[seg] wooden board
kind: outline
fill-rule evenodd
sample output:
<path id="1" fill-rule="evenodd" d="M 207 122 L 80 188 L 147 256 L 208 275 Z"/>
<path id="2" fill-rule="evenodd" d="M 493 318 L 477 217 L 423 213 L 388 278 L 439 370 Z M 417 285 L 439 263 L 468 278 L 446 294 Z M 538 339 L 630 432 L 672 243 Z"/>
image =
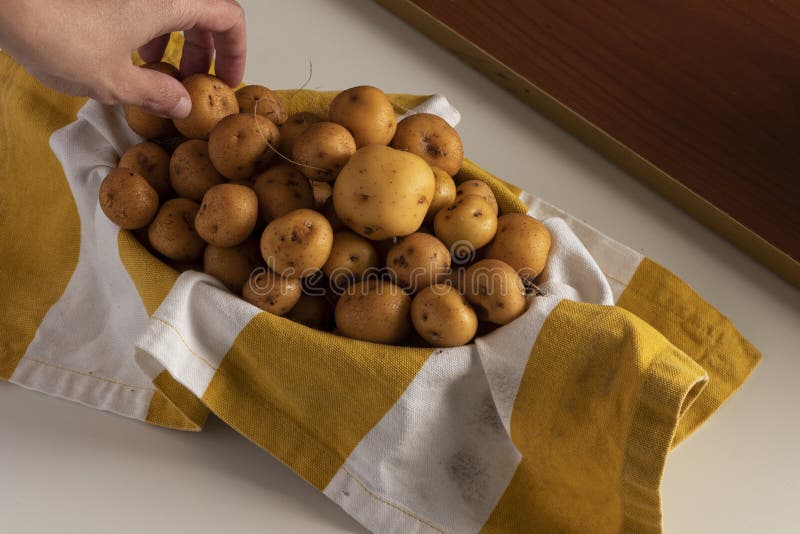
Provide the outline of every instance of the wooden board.
<path id="1" fill-rule="evenodd" d="M 752 3 L 715 0 L 687 2 L 620 0 L 582 2 L 523 0 L 466 1 L 444 0 L 377 0 L 378 2 L 450 50 L 625 169 L 641 179 L 795 285 L 800 287 L 800 27 L 800 4 L 791 2 Z"/>

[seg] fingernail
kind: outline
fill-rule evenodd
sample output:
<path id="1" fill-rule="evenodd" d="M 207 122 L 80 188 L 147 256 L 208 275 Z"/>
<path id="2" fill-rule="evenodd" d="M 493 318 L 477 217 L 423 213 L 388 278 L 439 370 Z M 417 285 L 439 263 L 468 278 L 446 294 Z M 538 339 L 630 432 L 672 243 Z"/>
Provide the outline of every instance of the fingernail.
<path id="1" fill-rule="evenodd" d="M 192 106 L 190 98 L 184 96 L 180 98 L 180 99 L 173 109 L 171 114 L 173 117 L 181 119 L 187 117 L 191 111 Z"/>

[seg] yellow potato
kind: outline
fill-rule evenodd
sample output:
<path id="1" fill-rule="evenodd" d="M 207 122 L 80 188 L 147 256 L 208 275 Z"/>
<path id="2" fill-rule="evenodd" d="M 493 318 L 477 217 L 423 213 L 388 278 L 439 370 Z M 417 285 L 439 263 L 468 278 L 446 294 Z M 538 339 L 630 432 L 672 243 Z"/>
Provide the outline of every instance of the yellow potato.
<path id="1" fill-rule="evenodd" d="M 147 111 L 143 107 L 132 105 L 125 105 L 123 108 L 128 125 L 134 132 L 143 137 L 148 138 L 164 138 L 178 135 L 178 133 L 171 119 L 155 115 Z M 178 79 L 179 75 L 179 70 L 170 64 L 162 62 L 155 62 L 142 65 L 141 68 L 151 69 Z"/>
<path id="2" fill-rule="evenodd" d="M 206 74 L 196 74 L 188 77 L 182 82 L 192 100 L 192 108 L 190 113 L 186 118 L 173 120 L 175 125 L 179 132 L 187 138 L 208 140 L 210 134 L 219 121 L 225 117 L 239 112 L 238 102 L 232 89 L 215 76 Z"/>
<path id="3" fill-rule="evenodd" d="M 456 200 L 457 200 L 468 194 L 476 195 L 481 197 L 489 203 L 493 208 L 495 215 L 498 215 L 499 211 L 498 204 L 495 196 L 489 185 L 485 182 L 475 179 L 477 180 L 470 180 L 460 183 L 456 190 Z"/>
<path id="4" fill-rule="evenodd" d="M 152 221 L 159 207 L 158 195 L 145 178 L 127 169 L 113 169 L 102 182 L 99 191 L 99 199 L 100 207 L 108 218 L 123 229 L 135 229 L 144 227 Z"/>
<path id="5" fill-rule="evenodd" d="M 210 244 L 222 247 L 232 247 L 244 242 L 254 230 L 258 216 L 258 202 L 255 192 L 246 186 L 230 184 L 220 184 L 209 189 L 204 196 L 203 200 L 194 222 L 197 232 L 204 240 Z"/>
<path id="6" fill-rule="evenodd" d="M 259 85 L 249 85 L 239 89 L 235 92 L 239 107 L 241 113 L 253 114 L 254 112 L 265 117 L 278 126 L 284 123 L 288 117 L 286 107 L 280 97 L 266 87 Z"/>
<path id="7" fill-rule="evenodd" d="M 263 232 L 260 243 L 262 255 L 269 268 L 284 277 L 301 278 L 310 276 L 321 269 L 328 259 L 332 248 L 333 234 L 330 223 L 318 212 L 308 209 L 298 209 L 280 217 L 269 223 Z"/>
<path id="8" fill-rule="evenodd" d="M 497 218 L 491 205 L 481 197 L 476 195 L 466 195 L 459 199 L 449 208 L 439 211 L 434 220 L 435 235 L 449 248 L 454 259 L 461 261 L 466 258 L 474 255 L 475 251 L 490 242 L 495 235 L 497 227 Z"/>
<path id="9" fill-rule="evenodd" d="M 340 171 L 356 150 L 355 142 L 350 132 L 340 125 L 330 122 L 319 122 L 310 126 L 296 139 L 292 151 L 292 158 L 296 163 L 298 169 L 307 177 L 314 180 L 329 182 L 335 180 Z"/>
<path id="10" fill-rule="evenodd" d="M 388 281 L 373 279 L 353 283 L 338 300 L 335 311 L 335 319 L 336 327 L 344 336 L 377 343 L 394 344 L 408 337 L 411 331 L 409 315 L 412 300 L 401 288 Z"/>
<path id="11" fill-rule="evenodd" d="M 294 145 L 300 135 L 313 124 L 323 122 L 322 118 L 312 113 L 306 112 L 300 112 L 289 117 L 279 128 L 280 133 L 279 146 L 280 153 L 287 157 L 291 157 Z"/>
<path id="12" fill-rule="evenodd" d="M 325 297 L 308 295 L 304 293 L 295 305 L 285 316 L 287 318 L 311 328 L 322 330 L 327 330 L 330 328 L 332 316 L 331 305 Z"/>
<path id="13" fill-rule="evenodd" d="M 341 92 L 332 100 L 329 110 L 329 120 L 343 126 L 349 130 L 353 137 L 358 148 L 372 144 L 387 145 L 391 141 L 397 128 L 397 118 L 392 105 L 387 97 L 380 89 L 370 86 L 357 86 Z"/>
<path id="14" fill-rule="evenodd" d="M 425 218 L 425 222 L 432 222 L 436 214 L 442 209 L 448 208 L 455 202 L 457 190 L 455 183 L 451 176 L 439 167 L 432 167 L 435 180 L 435 186 L 434 195 Z"/>
<path id="15" fill-rule="evenodd" d="M 257 176 L 253 187 L 258 199 L 260 213 L 263 220 L 268 222 L 294 210 L 314 207 L 314 199 L 312 189 L 308 179 L 289 164 L 278 164 Z"/>
<path id="16" fill-rule="evenodd" d="M 501 260 L 509 264 L 525 281 L 531 281 L 538 276 L 545 267 L 551 244 L 551 236 L 545 225 L 538 220 L 525 214 L 512 213 L 501 216 L 498 220 L 497 233 L 492 243 L 486 248 L 486 257 Z"/>
<path id="17" fill-rule="evenodd" d="M 506 324 L 523 314 L 526 308 L 525 288 L 522 280 L 511 266 L 504 262 L 492 259 L 486 259 L 477 262 L 466 271 L 465 279 L 466 283 L 465 294 L 468 301 L 476 308 L 481 319 L 500 325 Z"/>
<path id="18" fill-rule="evenodd" d="M 279 134 L 278 128 L 266 118 L 260 115 L 246 114 L 240 113 L 224 117 L 211 132 L 208 143 L 208 154 L 215 168 L 224 176 L 232 180 L 246 179 L 265 167 L 272 158 L 275 152 L 272 147 L 277 147 Z"/>
<path id="19" fill-rule="evenodd" d="M 408 289 L 413 293 L 418 291 L 438 281 L 440 277 L 447 274 L 450 268 L 450 252 L 435 236 L 424 233 L 413 233 L 405 238 L 390 249 L 387 256 L 386 263 L 389 272 L 399 285 Z"/>
<path id="20" fill-rule="evenodd" d="M 194 219 L 200 207 L 197 203 L 187 199 L 178 198 L 167 201 L 163 204 L 148 229 L 148 238 L 153 248 L 168 258 L 175 261 L 185 263 L 193 262 L 202 256 L 206 244 L 197 233 L 194 226 Z"/>
<path id="21" fill-rule="evenodd" d="M 169 172 L 171 185 L 178 196 L 200 202 L 207 191 L 215 186 L 226 182 L 225 178 L 215 169 L 208 155 L 208 142 L 203 140 L 187 140 L 176 148 L 170 160 Z"/>
<path id="22" fill-rule="evenodd" d="M 314 208 L 320 211 L 324 207 L 326 202 L 332 195 L 332 186 L 330 183 L 321 181 L 311 180 L 311 184 L 314 198 Z"/>
<path id="23" fill-rule="evenodd" d="M 351 280 L 360 280 L 366 272 L 377 274 L 379 263 L 378 254 L 370 241 L 349 231 L 334 233 L 332 249 L 329 257 L 322 270 L 335 287 L 345 288 Z"/>
<path id="24" fill-rule="evenodd" d="M 156 191 L 161 200 L 168 198 L 172 192 L 170 184 L 169 168 L 170 158 L 169 154 L 157 144 L 150 142 L 143 142 L 131 147 L 121 156 L 118 167 L 129 169 L 145 178 Z"/>
<path id="25" fill-rule="evenodd" d="M 417 333 L 426 341 L 435 347 L 451 347 L 464 345 L 470 342 L 474 337 L 478 327 L 478 320 L 475 312 L 460 293 L 450 285 L 442 284 L 435 284 L 422 290 L 413 300 L 411 306 L 411 317 Z"/>
<path id="26" fill-rule="evenodd" d="M 463 149 L 461 140 L 456 130 L 443 119 L 433 114 L 422 113 L 408 116 L 398 124 L 396 133 L 390 146 L 402 150 L 407 150 L 424 158 L 430 165 L 439 167 L 453 177 L 460 170 L 463 159 Z"/>
<path id="27" fill-rule="evenodd" d="M 268 269 L 258 269 L 252 273 L 247 282 L 243 285 L 242 296 L 246 301 L 268 312 L 279 316 L 288 313 L 298 302 L 302 294 L 302 287 L 299 280 L 281 277 Z"/>
<path id="28" fill-rule="evenodd" d="M 240 294 L 243 286 L 254 270 L 264 265 L 260 252 L 259 242 L 255 239 L 249 238 L 243 243 L 234 247 L 219 247 L 209 244 L 205 249 L 203 259 L 203 271 L 218 279 L 231 291 Z"/>
<path id="29" fill-rule="evenodd" d="M 358 150 L 339 174 L 333 189 L 334 207 L 339 218 L 352 230 L 371 240 L 381 240 L 392 237 L 409 235 L 417 230 L 422 223 L 434 193 L 435 182 L 432 169 L 421 158 L 413 154 L 378 145 L 371 145 Z"/>

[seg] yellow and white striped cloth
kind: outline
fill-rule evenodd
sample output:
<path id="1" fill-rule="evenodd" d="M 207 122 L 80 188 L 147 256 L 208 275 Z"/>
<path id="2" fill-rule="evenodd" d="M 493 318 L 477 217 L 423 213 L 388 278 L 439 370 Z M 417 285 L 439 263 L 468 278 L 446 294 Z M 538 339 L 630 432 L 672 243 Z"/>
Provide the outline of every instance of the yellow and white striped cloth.
<path id="1" fill-rule="evenodd" d="M 126 128 L 121 110 L 57 94 L 36 82 L 6 55 L 0 55 L 0 379 L 157 425 L 186 430 L 201 430 L 209 410 L 283 462 L 374 532 L 661 532 L 659 483 L 668 451 L 700 425 L 744 381 L 761 357 L 725 318 L 672 273 L 545 202 L 508 185 L 467 161 L 457 179 L 485 179 L 496 193 L 502 212 L 526 211 L 545 222 L 554 237 L 551 257 L 540 283 L 545 295 L 534 298 L 525 316 L 466 347 L 433 350 L 384 346 L 342 338 L 265 313 L 225 291 L 212 277 L 189 271 L 180 275 L 147 252 L 132 235 L 109 222 L 97 205 L 99 183 L 124 150 L 140 140 Z M 425 106 L 455 122 L 457 114 L 443 99 L 394 95 L 399 110 Z M 305 110 L 324 115 L 333 93 L 292 93 L 290 112 Z"/>

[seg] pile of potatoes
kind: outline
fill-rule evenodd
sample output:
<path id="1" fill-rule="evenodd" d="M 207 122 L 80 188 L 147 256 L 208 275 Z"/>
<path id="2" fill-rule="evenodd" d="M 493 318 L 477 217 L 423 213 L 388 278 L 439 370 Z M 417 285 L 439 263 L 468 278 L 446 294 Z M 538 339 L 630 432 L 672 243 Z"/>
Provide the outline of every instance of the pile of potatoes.
<path id="1" fill-rule="evenodd" d="M 132 106 L 124 109 L 130 129 L 149 140 L 129 148 L 100 186 L 99 205 L 111 221 L 132 232 L 154 253 L 179 270 L 196 269 L 208 273 L 255 306 L 312 327 L 375 343 L 444 346 L 459 346 L 517 318 L 525 311 L 533 282 L 544 267 L 550 247 L 550 235 L 542 222 L 521 213 L 499 214 L 497 201 L 489 185 L 479 180 L 453 181 L 462 166 L 463 150 L 459 135 L 446 121 L 432 114 L 413 114 L 398 122 L 395 110 L 383 91 L 367 85 L 341 91 L 332 101 L 327 118 L 304 112 L 288 116 L 285 102 L 266 87 L 251 84 L 235 91 L 213 75 L 199 74 L 182 80 L 193 102 L 190 116 L 173 122 Z M 161 62 L 143 66 L 178 76 L 175 68 Z"/>

